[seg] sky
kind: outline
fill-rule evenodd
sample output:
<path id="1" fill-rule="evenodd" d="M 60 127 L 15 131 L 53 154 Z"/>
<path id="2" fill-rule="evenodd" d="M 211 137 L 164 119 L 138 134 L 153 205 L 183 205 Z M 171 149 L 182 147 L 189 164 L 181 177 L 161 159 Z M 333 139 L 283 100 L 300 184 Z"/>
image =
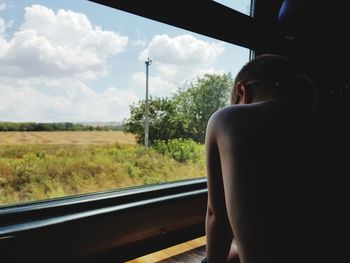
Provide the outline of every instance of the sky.
<path id="1" fill-rule="evenodd" d="M 153 97 L 169 97 L 180 89 L 184 89 L 197 78 L 206 73 L 231 73 L 233 77 L 248 60 L 250 50 L 148 19 L 85 0 L 0 0 L 0 121 L 27 122 L 84 122 L 109 121 L 120 122 L 129 116 L 130 105 L 145 98 L 146 76 L 146 68 L 145 61 L 149 58 L 153 61 L 149 67 L 149 94 Z M 249 0 L 218 1 L 246 14 L 249 9 Z"/>

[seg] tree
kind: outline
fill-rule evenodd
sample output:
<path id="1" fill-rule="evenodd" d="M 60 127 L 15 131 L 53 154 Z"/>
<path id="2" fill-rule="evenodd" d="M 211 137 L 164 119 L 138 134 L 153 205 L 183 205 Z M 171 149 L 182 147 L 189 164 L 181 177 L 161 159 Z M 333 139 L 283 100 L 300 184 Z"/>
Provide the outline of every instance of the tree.
<path id="1" fill-rule="evenodd" d="M 174 103 L 174 101 L 168 98 L 156 98 L 150 97 L 149 102 L 149 141 L 151 145 L 155 140 L 167 140 L 175 138 L 181 138 L 185 132 L 184 128 L 182 124 L 181 118 L 176 111 L 176 106 Z M 133 133 L 136 135 L 136 139 L 139 144 L 144 144 L 145 129 L 144 131 L 145 117 L 145 101 L 143 100 L 137 103 L 130 106 L 130 113 L 131 117 L 123 121 L 124 125 L 125 131 Z"/>
<path id="2" fill-rule="evenodd" d="M 186 131 L 191 135 L 190 137 L 197 142 L 204 143 L 206 127 L 208 121 L 210 117 L 214 112 L 228 104 L 230 88 L 234 84 L 230 74 L 207 74 L 203 77 L 198 79 L 193 83 L 191 83 L 188 89 L 177 93 L 174 98 L 177 109 L 187 122 L 186 126 L 188 130 Z"/>
<path id="3" fill-rule="evenodd" d="M 214 112 L 228 104 L 229 91 L 232 85 L 233 81 L 230 74 L 206 74 L 189 85 L 188 89 L 180 90 L 171 98 L 149 98 L 149 140 L 150 144 L 157 140 L 162 140 L 167 141 L 171 139 L 191 139 L 197 142 L 204 143 L 205 135 L 206 125 L 210 117 Z M 143 100 L 130 106 L 130 118 L 124 121 L 125 131 L 136 134 L 137 143 L 144 144 L 145 101 Z"/>

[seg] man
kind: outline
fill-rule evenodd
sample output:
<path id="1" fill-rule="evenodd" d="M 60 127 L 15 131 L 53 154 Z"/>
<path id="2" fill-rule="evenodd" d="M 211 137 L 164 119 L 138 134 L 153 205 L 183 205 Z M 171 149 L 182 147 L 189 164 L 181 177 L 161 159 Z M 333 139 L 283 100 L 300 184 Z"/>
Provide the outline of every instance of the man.
<path id="1" fill-rule="evenodd" d="M 299 215 L 307 210 L 307 189 L 308 181 L 304 179 L 310 173 L 311 165 L 308 158 L 312 149 L 310 117 L 316 106 L 315 89 L 310 79 L 303 74 L 297 64 L 291 59 L 281 55 L 265 54 L 257 57 L 246 64 L 240 71 L 236 77 L 231 96 L 231 105 L 214 113 L 208 123 L 206 137 L 206 164 L 208 184 L 208 202 L 206 222 L 207 255 L 205 260 L 209 263 L 234 262 L 249 263 L 273 263 L 296 262 L 299 251 L 305 251 L 306 245 L 300 242 L 296 250 L 295 242 L 303 234 L 306 241 L 309 237 L 300 231 L 306 231 L 309 221 L 300 219 Z"/>

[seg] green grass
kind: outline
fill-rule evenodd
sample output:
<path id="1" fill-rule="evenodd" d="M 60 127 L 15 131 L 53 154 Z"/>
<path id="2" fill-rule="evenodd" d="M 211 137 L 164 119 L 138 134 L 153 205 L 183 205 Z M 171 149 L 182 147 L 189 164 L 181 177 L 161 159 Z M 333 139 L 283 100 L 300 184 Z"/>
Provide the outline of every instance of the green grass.
<path id="1" fill-rule="evenodd" d="M 200 177 L 205 175 L 204 154 L 204 146 L 200 145 L 196 149 L 199 159 L 182 162 L 177 161 L 168 155 L 164 155 L 153 150 L 136 145 L 124 145 L 116 143 L 111 145 L 44 144 L 0 145 L 0 205 L 54 198 L 58 197 L 117 189 L 136 186 L 153 184 Z"/>

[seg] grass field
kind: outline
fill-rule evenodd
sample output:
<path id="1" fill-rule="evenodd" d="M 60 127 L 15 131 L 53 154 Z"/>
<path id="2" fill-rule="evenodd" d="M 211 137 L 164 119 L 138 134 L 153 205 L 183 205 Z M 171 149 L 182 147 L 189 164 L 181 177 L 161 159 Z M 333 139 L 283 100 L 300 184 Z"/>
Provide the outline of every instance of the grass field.
<path id="1" fill-rule="evenodd" d="M 22 144 L 109 144 L 117 142 L 121 144 L 134 144 L 136 143 L 134 135 L 120 131 L 57 131 L 55 132 L 0 132 L 0 144 L 15 144 L 13 145 Z"/>
<path id="2" fill-rule="evenodd" d="M 168 154 L 161 154 L 152 148 L 146 149 L 142 146 L 136 144 L 133 135 L 118 131 L 87 131 L 85 132 L 0 132 L 0 206 L 4 205 L 73 195 L 111 190 L 188 179 L 204 176 L 204 145 L 197 145 L 183 148 L 199 158 L 178 162 Z"/>

